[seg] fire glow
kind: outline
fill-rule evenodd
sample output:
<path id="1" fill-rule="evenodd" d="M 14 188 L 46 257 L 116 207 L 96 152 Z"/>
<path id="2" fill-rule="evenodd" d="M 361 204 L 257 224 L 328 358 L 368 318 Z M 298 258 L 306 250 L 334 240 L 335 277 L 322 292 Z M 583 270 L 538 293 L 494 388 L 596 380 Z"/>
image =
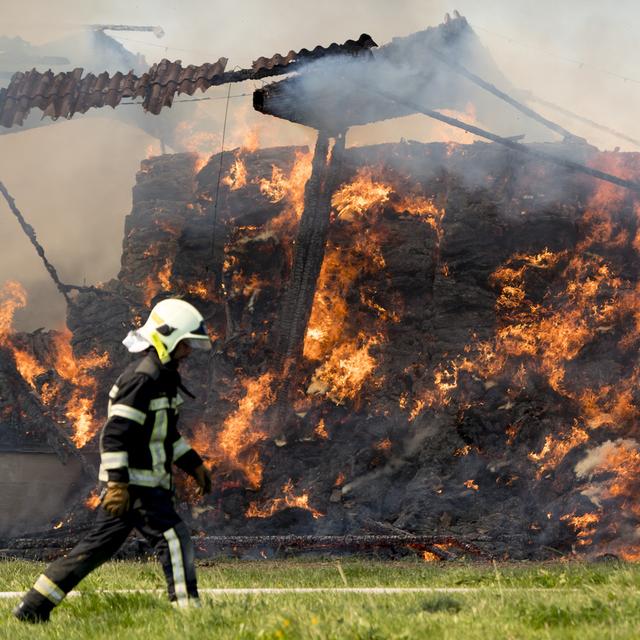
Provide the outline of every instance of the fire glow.
<path id="1" fill-rule="evenodd" d="M 450 501 L 453 495 L 480 505 L 498 490 L 508 497 L 521 495 L 523 483 L 542 496 L 561 494 L 566 503 L 547 505 L 527 522 L 527 535 L 537 535 L 552 523 L 568 531 L 577 550 L 610 548 L 623 557 L 635 558 L 635 546 L 615 540 L 620 530 L 636 531 L 640 517 L 636 479 L 640 474 L 640 448 L 631 431 L 638 418 L 635 397 L 640 369 L 634 362 L 640 345 L 640 291 L 619 255 L 640 253 L 640 233 L 626 228 L 617 208 L 628 206 L 617 188 L 596 188 L 575 225 L 577 238 L 571 247 L 543 244 L 506 252 L 488 266 L 481 282 L 492 322 L 476 328 L 473 320 L 456 347 L 436 356 L 429 314 L 414 321 L 424 345 L 411 342 L 401 366 L 391 365 L 394 343 L 407 319 L 404 293 L 385 286 L 394 263 L 392 237 L 396 226 L 405 225 L 411 234 L 424 231 L 433 260 L 431 288 L 420 302 L 428 312 L 440 287 L 466 292 L 459 253 L 445 245 L 461 219 L 438 189 L 381 164 L 349 168 L 333 194 L 328 238 L 306 330 L 291 425 L 272 424 L 283 376 L 266 357 L 276 322 L 278 296 L 291 268 L 297 229 L 304 207 L 305 186 L 311 170 L 311 154 L 298 149 L 275 165 L 244 147 L 236 150 L 221 184 L 233 200 L 252 199 L 254 219 L 240 223 L 229 217 L 222 269 L 223 293 L 214 292 L 215 282 L 202 270 L 187 283 L 176 269 L 179 231 L 160 221 L 153 225 L 165 241 L 150 245 L 144 257 L 152 266 L 142 289 L 147 307 L 157 295 L 184 293 L 199 298 L 213 320 L 212 333 L 220 337 L 223 376 L 217 408 L 185 430 L 222 486 L 244 491 L 241 512 L 247 518 L 265 519 L 286 508 L 308 510 L 315 520 L 329 512 L 328 501 L 345 499 L 362 470 L 356 462 L 333 467 L 325 483 L 315 484 L 296 470 L 275 476 L 272 468 L 299 446 L 328 451 L 348 432 L 385 419 L 403 429 L 381 429 L 361 448 L 367 465 L 395 473 L 393 466 L 404 454 L 406 440 L 431 427 L 446 418 L 451 475 L 428 486 L 424 491 Z M 85 445 L 96 432 L 94 373 L 108 365 L 107 354 L 74 357 L 69 331 L 52 336 L 50 360 L 38 359 L 22 342 L 11 347 L 19 374 L 49 408 L 59 404 L 78 448 Z M 11 316 L 27 302 L 21 287 L 13 282 L 3 290 L 0 330 L 7 343 L 12 344 Z M 613 366 L 589 369 L 590 351 L 614 353 Z M 461 297 L 452 313 L 462 313 L 479 302 Z M 278 255 L 278 273 L 269 279 L 267 257 Z M 461 153 L 457 145 L 449 145 L 448 158 Z M 245 268 L 255 256 L 259 268 Z M 54 369 L 55 379 L 41 382 Z M 425 561 L 439 558 L 428 551 Z"/>
<path id="2" fill-rule="evenodd" d="M 109 365 L 109 357 L 107 353 L 98 354 L 94 352 L 79 358 L 75 356 L 71 344 L 72 333 L 66 327 L 60 331 L 51 333 L 51 346 L 46 359 L 41 361 L 32 353 L 14 345 L 11 339 L 12 331 L 13 313 L 19 308 L 26 305 L 27 298 L 23 288 L 18 283 L 8 282 L 0 294 L 0 298 L 4 301 L 0 328 L 12 353 L 18 371 L 23 379 L 38 395 L 42 403 L 49 406 L 54 411 L 58 411 L 59 403 L 64 402 L 63 415 L 71 431 L 71 439 L 78 448 L 85 446 L 98 429 L 94 407 L 97 382 L 93 372 Z M 37 379 L 48 371 L 56 373 L 53 379 L 39 384 Z M 65 390 L 65 384 L 71 391 Z"/>

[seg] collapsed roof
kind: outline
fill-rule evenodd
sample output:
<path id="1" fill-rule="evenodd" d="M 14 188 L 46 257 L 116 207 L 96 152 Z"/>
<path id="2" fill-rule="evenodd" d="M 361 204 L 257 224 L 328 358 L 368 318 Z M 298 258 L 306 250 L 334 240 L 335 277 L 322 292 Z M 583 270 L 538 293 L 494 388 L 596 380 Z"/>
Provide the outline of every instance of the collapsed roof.
<path id="1" fill-rule="evenodd" d="M 355 125 L 419 113 L 526 154 L 532 154 L 561 166 L 638 191 L 639 184 L 539 150 L 533 150 L 513 140 L 532 134 L 543 140 L 548 138 L 547 128 L 571 142 L 586 142 L 496 87 L 494 81 L 509 92 L 516 91 L 501 73 L 465 18 L 455 11 L 453 19 L 447 14 L 443 24 L 402 38 L 394 38 L 391 43 L 372 51 L 378 45 L 365 33 L 358 40 L 280 55 L 256 59 L 250 69 L 226 72 L 227 58 L 197 66 L 163 60 L 142 74 L 116 72 L 84 75 L 81 68 L 55 75 L 52 71 L 16 73 L 7 88 L 0 90 L 0 126 L 7 128 L 22 124 L 32 108 L 37 107 L 53 119 L 86 112 L 93 107 L 116 106 L 125 98 L 141 98 L 143 109 L 155 114 L 172 105 L 176 93 L 192 95 L 198 89 L 204 91 L 212 86 L 297 72 L 294 76 L 254 92 L 254 106 L 258 111 L 312 127 L 334 136 Z M 467 114 L 492 128 L 499 127 L 501 136 L 440 112 L 438 108 L 472 111 Z M 527 121 L 513 116 L 513 107 L 528 116 Z"/>
<path id="2" fill-rule="evenodd" d="M 391 42 L 372 51 L 370 56 L 361 56 L 355 59 L 340 59 L 322 60 L 306 68 L 302 74 L 263 87 L 254 92 L 254 106 L 258 111 L 322 130 L 340 131 L 352 126 L 413 114 L 415 110 L 403 106 L 376 93 L 375 89 L 384 89 L 390 93 L 418 101 L 427 108 L 441 108 L 462 111 L 472 102 L 484 122 L 491 122 L 491 110 L 497 109 L 495 100 L 487 100 L 487 96 L 443 63 L 442 58 L 480 72 L 482 76 L 509 91 L 513 90 L 511 83 L 499 70 L 489 53 L 483 46 L 466 19 L 455 12 L 454 18 L 446 17 L 443 24 L 403 37 L 394 38 Z"/>
<path id="3" fill-rule="evenodd" d="M 182 67 L 181 61 L 171 62 L 165 59 L 154 65 L 145 73 L 138 75 L 131 71 L 125 75 L 121 72 L 83 75 L 83 69 L 79 68 L 69 72 L 55 74 L 50 70 L 44 73 L 34 70 L 24 73 L 16 73 L 7 88 L 0 90 L 0 125 L 7 127 L 21 125 L 31 109 L 37 106 L 45 115 L 55 119 L 61 117 L 70 118 L 76 113 L 83 113 L 92 108 L 106 106 L 116 107 L 125 98 L 141 98 L 143 109 L 157 115 L 163 107 L 171 107 L 175 94 L 192 94 L 198 89 L 204 91 L 211 87 L 232 82 L 239 82 L 283 74 L 296 70 L 308 62 L 324 57 L 340 55 L 353 55 L 376 45 L 368 35 L 364 34 L 357 40 L 348 40 L 342 44 L 333 43 L 327 47 L 318 46 L 311 50 L 290 51 L 286 56 L 276 54 L 270 58 L 261 57 L 253 63 L 251 69 L 225 72 L 227 58 L 220 58 L 217 62 Z"/>
<path id="4" fill-rule="evenodd" d="M 383 85 L 393 90 L 401 87 L 403 95 L 411 88 L 410 95 L 429 107 L 462 110 L 471 102 L 490 120 L 493 113 L 504 109 L 437 59 L 438 55 L 482 73 L 483 77 L 509 91 L 513 90 L 512 85 L 500 71 L 465 18 L 455 12 L 453 19 L 447 15 L 443 24 L 400 38 L 380 47 L 366 34 L 343 43 L 257 58 L 249 69 L 226 72 L 227 58 L 221 57 L 217 62 L 183 67 L 180 61 L 163 60 L 144 72 L 84 73 L 80 67 L 60 73 L 33 71 L 16 73 L 5 90 L 0 90 L 0 125 L 9 128 L 23 123 L 30 110 L 35 107 L 51 118 L 69 117 L 96 107 L 117 106 L 124 98 L 141 99 L 144 110 L 156 114 L 164 107 L 170 107 L 176 94 L 192 95 L 198 89 L 205 91 L 212 86 L 297 72 L 294 76 L 258 90 L 254 94 L 254 106 L 258 111 L 318 128 L 342 129 L 346 126 L 406 115 L 415 111 L 371 94 L 366 87 Z M 111 41 L 103 32 L 96 32 Z"/>

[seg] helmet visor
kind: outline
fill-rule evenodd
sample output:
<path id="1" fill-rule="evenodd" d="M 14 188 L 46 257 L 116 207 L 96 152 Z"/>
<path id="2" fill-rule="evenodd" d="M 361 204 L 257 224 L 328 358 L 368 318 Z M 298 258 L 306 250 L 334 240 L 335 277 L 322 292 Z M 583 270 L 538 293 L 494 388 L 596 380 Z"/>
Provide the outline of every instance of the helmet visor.
<path id="1" fill-rule="evenodd" d="M 208 336 L 204 337 L 197 337 L 199 338 L 189 337 L 181 340 L 190 346 L 193 350 L 199 350 L 210 351 L 212 347 L 211 339 Z"/>

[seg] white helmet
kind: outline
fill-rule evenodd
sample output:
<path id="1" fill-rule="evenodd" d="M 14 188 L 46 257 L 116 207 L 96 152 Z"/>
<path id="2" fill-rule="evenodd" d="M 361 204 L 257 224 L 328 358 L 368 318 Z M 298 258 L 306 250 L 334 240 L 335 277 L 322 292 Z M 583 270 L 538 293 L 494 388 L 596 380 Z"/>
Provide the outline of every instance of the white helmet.
<path id="1" fill-rule="evenodd" d="M 130 333 L 124 341 L 125 346 L 132 352 L 141 351 L 151 346 L 155 348 L 161 361 L 166 364 L 170 359 L 170 355 L 180 341 L 186 340 L 192 348 L 210 350 L 212 345 L 206 331 L 203 317 L 194 306 L 181 299 L 170 298 L 161 301 L 154 306 L 145 324 L 138 330 Z"/>

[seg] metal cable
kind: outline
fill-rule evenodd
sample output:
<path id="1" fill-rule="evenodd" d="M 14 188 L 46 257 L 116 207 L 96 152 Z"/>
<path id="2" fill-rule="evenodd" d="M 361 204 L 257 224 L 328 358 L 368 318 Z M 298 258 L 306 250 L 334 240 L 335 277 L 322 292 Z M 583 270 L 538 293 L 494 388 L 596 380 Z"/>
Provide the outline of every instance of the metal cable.
<path id="1" fill-rule="evenodd" d="M 231 85 L 229 84 L 223 124 L 219 168 L 216 185 L 213 212 L 211 243 L 211 260 L 215 269 L 215 247 L 216 233 L 217 217 L 221 177 L 223 166 L 223 158 L 228 116 L 229 103 L 230 99 Z"/>

